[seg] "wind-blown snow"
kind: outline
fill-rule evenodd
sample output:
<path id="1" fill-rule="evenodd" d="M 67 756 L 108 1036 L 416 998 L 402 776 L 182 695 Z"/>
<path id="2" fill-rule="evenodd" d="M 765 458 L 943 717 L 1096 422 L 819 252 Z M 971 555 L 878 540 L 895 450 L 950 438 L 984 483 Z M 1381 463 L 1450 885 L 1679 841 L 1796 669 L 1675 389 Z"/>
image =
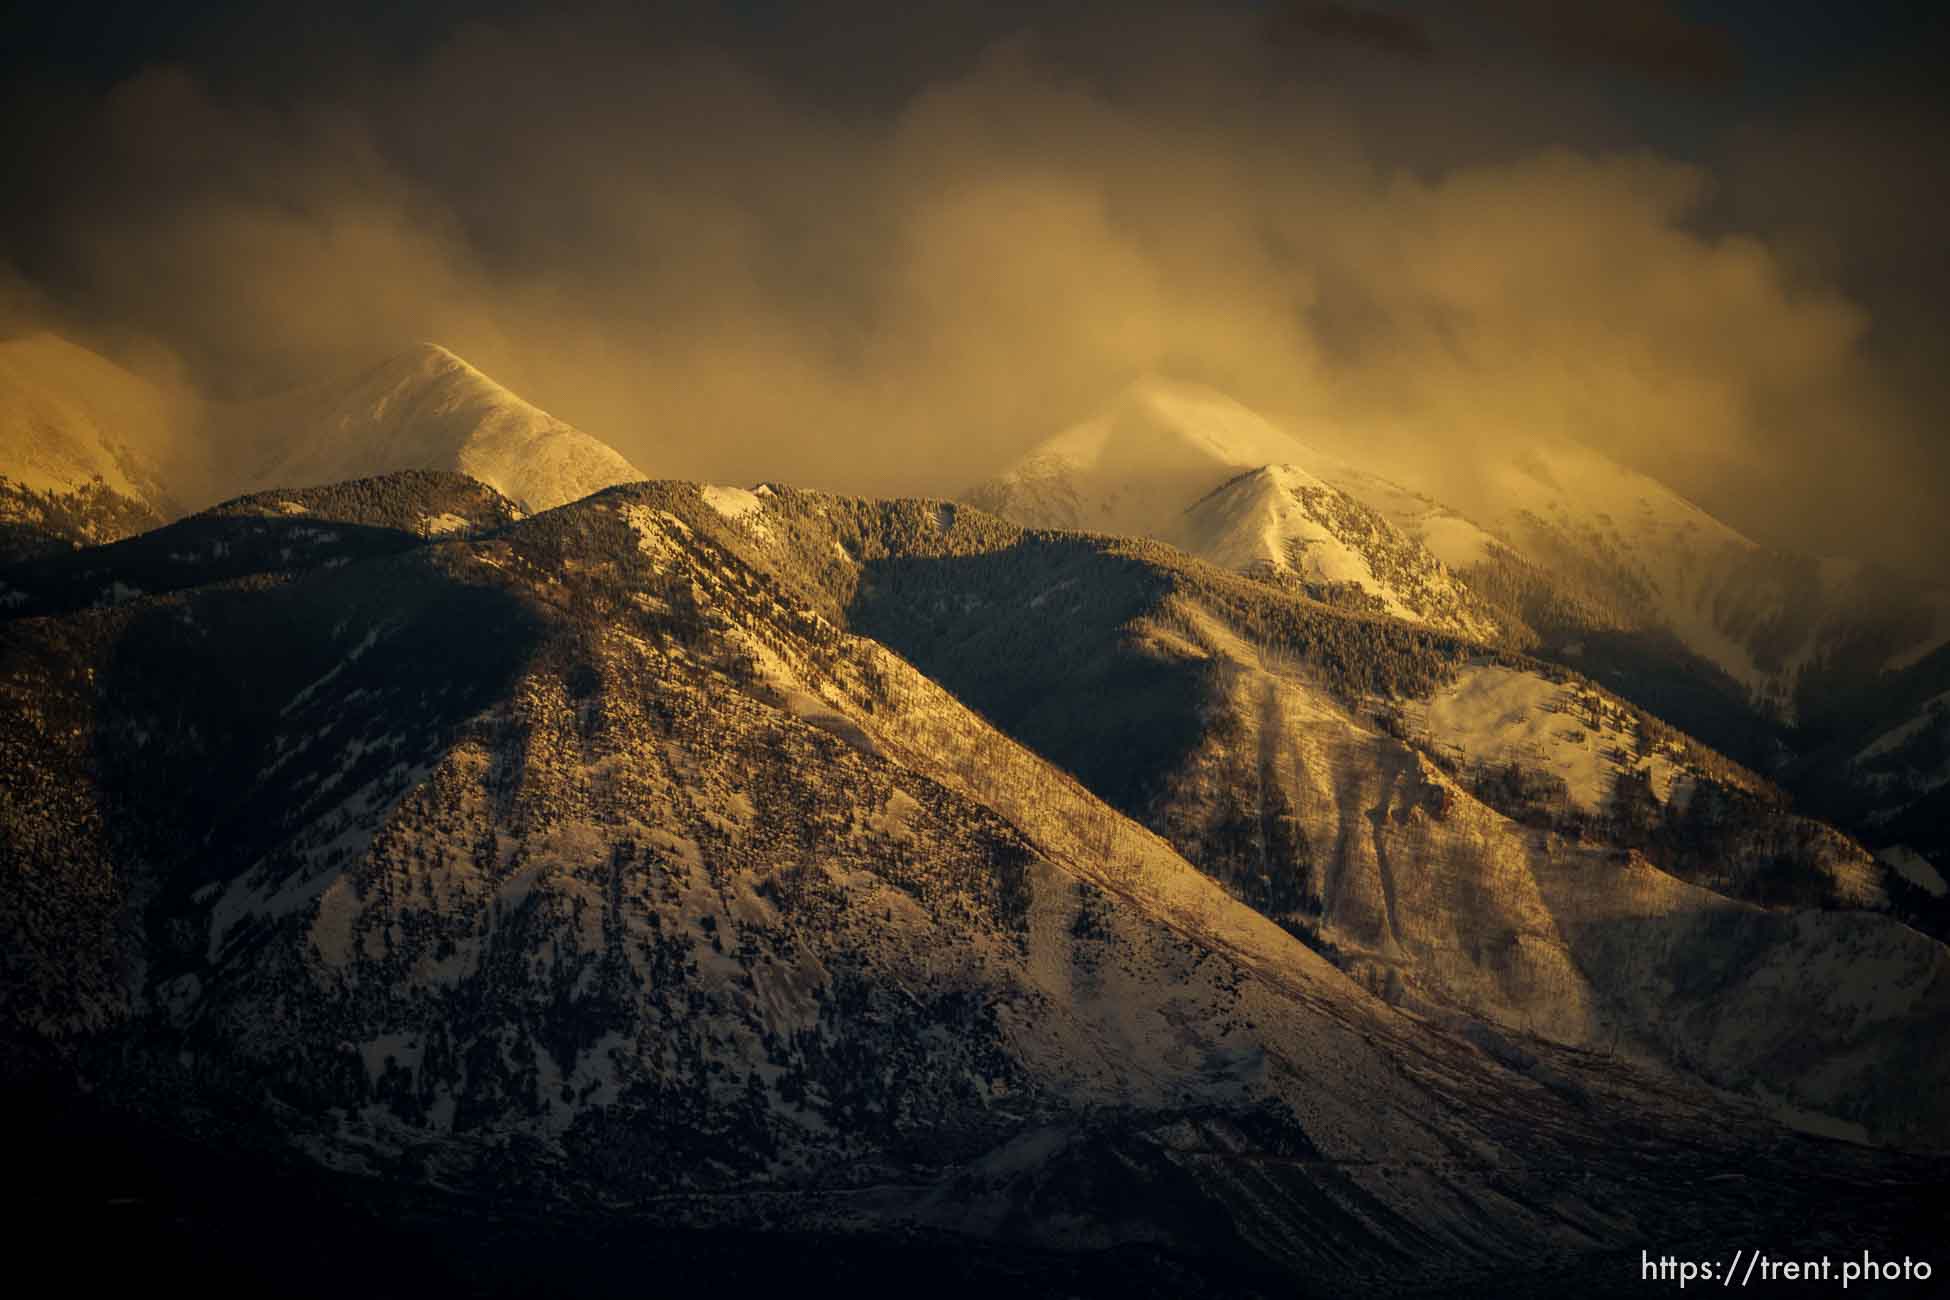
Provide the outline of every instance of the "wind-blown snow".
<path id="1" fill-rule="evenodd" d="M 1102 413 L 1064 431 L 1038 446 L 995 481 L 971 494 L 971 501 L 1029 526 L 1166 538 L 1186 507 L 1241 472 L 1267 465 L 1304 463 L 1313 453 L 1263 418 L 1214 390 L 1151 379 L 1131 386 Z"/>
<path id="2" fill-rule="evenodd" d="M 557 507 L 618 483 L 642 480 L 646 476 L 609 446 L 522 400 L 446 349 L 428 343 L 369 371 L 349 383 L 318 386 L 223 410 L 218 423 L 239 446 L 273 445 L 275 452 L 231 488 L 235 493 L 320 484 L 411 469 L 459 471 L 495 488 L 530 513 Z"/>
<path id="3" fill-rule="evenodd" d="M 1386 613 L 1484 639 L 1497 634 L 1496 622 L 1417 540 L 1317 471 L 1334 463 L 1256 413 L 1220 393 L 1193 385 L 1150 379 L 1132 386 L 1104 412 L 1045 441 L 997 480 L 970 493 L 970 501 L 1025 525 L 1154 537 L 1231 570 L 1289 575 L 1306 583 L 1351 584 L 1377 599 Z"/>
<path id="4" fill-rule="evenodd" d="M 39 333 L 0 341 L 0 476 L 30 491 L 67 493 L 100 478 L 105 488 L 143 504 L 165 517 L 172 512 L 159 475 L 171 449 L 169 406 L 163 394 L 149 383 L 105 358 L 51 334 Z"/>
<path id="5" fill-rule="evenodd" d="M 1044 444 L 1038 451 L 1084 469 L 1126 467 L 1136 459 L 1204 461 L 1220 467 L 1248 468 L 1297 460 L 1305 446 L 1257 413 L 1214 389 L 1153 378 L 1134 383 L 1109 410 L 1068 430 Z"/>
<path id="6" fill-rule="evenodd" d="M 1235 532 L 1202 524 L 1181 535 L 1184 514 L 1230 480 L 1268 466 L 1303 475 L 1367 507 L 1449 569 L 1462 572 L 1512 553 L 1631 627 L 1661 628 L 1789 717 L 1796 681 L 1865 614 L 1861 564 L 1833 558 L 1816 563 L 1807 591 L 1800 560 L 1774 555 L 1653 478 L 1570 440 L 1541 438 L 1472 462 L 1466 478 L 1448 472 L 1443 454 L 1391 459 L 1385 478 L 1353 447 L 1336 442 L 1330 452 L 1311 446 L 1224 395 L 1197 386 L 1150 379 L 1130 387 L 1107 411 L 1048 439 L 968 499 L 1024 525 L 1148 537 L 1185 546 L 1231 568 L 1271 562 L 1279 529 L 1273 521 L 1243 522 Z M 1892 652 L 1888 667 L 1905 667 L 1950 639 L 1950 593 L 1921 593 L 1939 611 L 1934 628 Z M 1404 592 L 1364 583 L 1350 576 L 1401 617 Z"/>

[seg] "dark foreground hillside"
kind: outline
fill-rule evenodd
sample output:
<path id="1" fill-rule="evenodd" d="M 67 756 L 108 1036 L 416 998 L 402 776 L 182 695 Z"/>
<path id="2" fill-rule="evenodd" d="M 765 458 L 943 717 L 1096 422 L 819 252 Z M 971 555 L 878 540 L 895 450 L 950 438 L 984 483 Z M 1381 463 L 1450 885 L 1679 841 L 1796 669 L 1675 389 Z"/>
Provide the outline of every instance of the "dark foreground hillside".
<path id="1" fill-rule="evenodd" d="M 1183 694 L 1100 672 L 1099 624 L 1047 600 L 1050 634 L 1115 717 L 1120 691 L 1160 704 L 1104 744 L 1125 749 L 1160 721 L 1185 735 L 1139 756 L 1196 777 L 1216 740 L 1186 702 L 1247 699 L 1253 726 L 1296 739 L 1265 750 L 1244 730 L 1223 746 L 1295 793 L 1293 815 L 1336 871 L 1319 874 L 1312 930 L 1091 787 L 1107 778 L 1021 743 L 867 631 L 869 589 L 931 593 L 908 614 L 951 637 L 963 624 L 960 597 L 1034 601 L 1046 588 L 1021 583 L 903 586 L 904 556 L 1014 546 L 1003 525 L 938 503 L 855 503 L 645 483 L 529 518 L 423 536 L 349 509 L 288 555 L 267 514 L 208 517 L 201 559 L 116 552 L 178 575 L 167 588 L 0 622 L 0 977 L 25 1239 L 59 1243 L 75 1286 L 176 1275 L 236 1294 L 640 1294 L 703 1285 L 723 1294 L 834 1287 L 883 1294 L 1643 1294 L 1638 1252 L 1916 1250 L 1942 1237 L 1939 1159 L 1822 1140 L 1779 1124 L 1770 1082 L 1821 1122 L 1932 1146 L 1942 948 L 1870 908 L 1768 907 L 1521 825 L 1382 732 L 1350 733 L 1310 686 L 1239 660 L 1222 588 L 1149 619 L 1150 583 L 1169 569 L 1140 554 L 1067 598 L 1141 638 Z M 1272 611 L 1347 652 L 1348 689 L 1417 692 L 1516 667 L 1472 663 L 1429 641 L 1420 653 L 1369 674 L 1355 656 L 1397 634 L 1296 599 Z M 1903 992 L 1850 1020 L 1810 1015 L 1861 991 L 1837 981 L 1839 954 L 1866 951 Z M 1738 940 L 1711 970 L 1696 964 L 1714 934 Z"/>

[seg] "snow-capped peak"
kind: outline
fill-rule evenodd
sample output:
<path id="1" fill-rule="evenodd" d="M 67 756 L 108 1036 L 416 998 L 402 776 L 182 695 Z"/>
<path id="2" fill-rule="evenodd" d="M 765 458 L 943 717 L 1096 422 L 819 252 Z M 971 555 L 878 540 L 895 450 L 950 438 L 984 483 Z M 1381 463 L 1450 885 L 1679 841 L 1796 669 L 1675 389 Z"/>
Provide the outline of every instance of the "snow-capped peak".
<path id="1" fill-rule="evenodd" d="M 48 332 L 0 341 L 0 475 L 33 492 L 72 492 L 99 478 L 107 489 L 164 513 L 166 496 L 158 481 L 170 440 L 170 420 L 164 395 L 141 378 L 100 355 Z"/>
<path id="2" fill-rule="evenodd" d="M 1313 458 L 1310 450 L 1249 409 L 1222 394 L 1198 385 L 1149 377 L 1130 386 L 1094 415 L 1039 444 L 995 479 L 971 492 L 970 501 L 1026 525 L 1155 537 L 1168 535 L 1185 507 L 1245 470 L 1276 463 L 1301 463 Z"/>
<path id="3" fill-rule="evenodd" d="M 1425 547 L 1332 482 L 1333 461 L 1241 403 L 1202 385 L 1149 377 L 1130 386 L 1096 415 L 1048 439 L 970 497 L 972 503 L 1028 525 L 1142 536 L 1169 542 L 1222 567 L 1296 582 L 1309 589 L 1364 593 L 1369 609 L 1479 637 L 1494 637 L 1498 622 Z"/>
<path id="4" fill-rule="evenodd" d="M 1133 383 L 1101 412 L 1045 442 L 1019 465 L 1020 470 L 1039 460 L 1056 459 L 1080 469 L 1135 470 L 1184 467 L 1246 468 L 1311 459 L 1310 449 L 1260 415 L 1217 390 L 1193 383 L 1150 377 Z"/>
<path id="5" fill-rule="evenodd" d="M 243 490 L 309 485 L 410 469 L 448 470 L 465 473 L 501 492 L 530 512 L 553 508 L 617 483 L 640 480 L 645 475 L 610 447 L 522 399 L 443 346 L 426 342 L 343 383 L 316 386 L 236 408 L 226 415 L 234 435 L 269 448 Z"/>
<path id="6" fill-rule="evenodd" d="M 1500 629 L 1496 616 L 1425 547 L 1395 527 L 1382 515 L 1300 465 L 1280 464 L 1248 470 L 1188 508 L 1167 540 L 1221 567 L 1292 582 L 1318 594 L 1349 597 L 1373 611 L 1486 640 L 1495 638 Z"/>

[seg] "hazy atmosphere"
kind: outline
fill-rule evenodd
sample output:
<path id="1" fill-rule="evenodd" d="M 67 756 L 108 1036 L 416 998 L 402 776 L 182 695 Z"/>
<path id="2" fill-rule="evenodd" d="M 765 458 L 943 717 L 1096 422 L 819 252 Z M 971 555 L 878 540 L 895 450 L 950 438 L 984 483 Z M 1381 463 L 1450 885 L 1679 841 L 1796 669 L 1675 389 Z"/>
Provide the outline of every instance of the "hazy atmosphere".
<path id="1" fill-rule="evenodd" d="M 1741 5 L 1638 0 L 1575 10 L 1522 0 L 1440 5 L 1373 2 L 1174 8 L 1002 5 L 921 20 L 869 5 L 579 8 L 427 6 L 413 19 L 323 16 L 309 30 L 233 8 L 171 22 L 86 4 L 40 20 L 8 54 L 0 293 L 7 333 L 52 327 L 174 387 L 195 407 L 343 374 L 420 340 L 436 340 L 658 476 L 793 483 L 859 492 L 956 492 L 1148 373 L 1204 380 L 1277 417 L 1303 438 L 1466 469 L 1471 449 L 1511 439 L 1568 434 L 1650 471 L 1766 543 L 1884 559 L 1926 573 L 1950 540 L 1939 219 L 1941 111 L 1926 89 L 1942 33 L 1891 4 L 1757 33 Z"/>
<path id="2" fill-rule="evenodd" d="M 1950 1223 L 1950 260 L 1943 256 L 1946 21 L 1894 0 L 1294 0 L 1203 5 L 461 3 L 74 0 L 0 24 L 0 1110 L 33 1119 L 9 1150 L 10 1224 L 111 1295 L 183 1276 L 207 1297 L 567 1296 L 629 1300 L 698 1281 L 710 1294 L 1253 1300 L 1670 1295 L 1698 1285 L 1774 1295 L 1943 1295 Z"/>

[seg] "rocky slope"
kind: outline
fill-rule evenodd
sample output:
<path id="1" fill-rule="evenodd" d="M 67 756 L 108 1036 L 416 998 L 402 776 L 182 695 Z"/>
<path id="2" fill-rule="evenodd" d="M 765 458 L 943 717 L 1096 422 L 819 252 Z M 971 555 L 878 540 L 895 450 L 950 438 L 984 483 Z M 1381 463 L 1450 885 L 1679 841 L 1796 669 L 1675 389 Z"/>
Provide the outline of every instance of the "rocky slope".
<path id="1" fill-rule="evenodd" d="M 1947 1014 L 1944 947 L 1889 914 L 1889 871 L 1841 833 L 1790 813 L 1770 784 L 1565 670 L 1388 620 L 1361 620 L 1140 544 L 1025 532 L 961 511 L 955 546 L 916 527 L 888 536 L 822 500 L 778 493 L 776 512 L 862 562 L 829 575 L 851 619 L 1119 808 L 1165 836 L 1184 856 L 1383 996 L 1437 1019 L 1455 1014 L 1585 1047 L 1617 1047 L 1783 1103 L 1785 1115 L 1865 1138 L 1937 1146 L 1950 1134 L 1937 1107 L 1881 1072 L 1890 1058 L 1934 1078 L 1950 1067 L 1937 1041 Z"/>
<path id="2" fill-rule="evenodd" d="M 42 556 L 0 569 L 0 611 L 21 617 L 116 605 L 154 594 L 347 564 L 357 559 L 397 553 L 431 538 L 475 535 L 523 517 L 520 509 L 489 487 L 459 474 L 410 471 L 315 488 L 286 490 L 243 497 L 117 543 Z"/>
<path id="3" fill-rule="evenodd" d="M 1940 963 L 1871 913 L 1766 910 L 1513 827 L 1431 763 L 1342 710 L 1312 732 L 1297 709 L 1335 710 L 1338 696 L 1224 650 L 1224 593 L 1263 589 L 1201 569 L 1208 596 L 1171 623 L 1154 599 L 1178 571 L 1080 538 L 1044 543 L 955 507 L 641 484 L 479 533 L 373 550 L 317 537 L 316 563 L 211 568 L 209 583 L 0 624 L 0 964 L 10 1071 L 76 1079 L 183 1138 L 240 1153 L 300 1150 L 314 1166 L 446 1209 L 488 1192 L 522 1222 L 633 1224 L 627 1235 L 763 1230 L 896 1261 L 902 1242 L 1007 1243 L 1042 1269 L 1014 1289 L 1071 1288 L 1052 1259 L 1151 1259 L 1134 1277 L 1152 1293 L 1296 1294 L 1488 1286 L 1608 1260 L 1633 1289 L 1638 1244 L 1679 1246 L 1672 1223 L 1711 1224 L 1714 1240 L 1891 1241 L 1883 1188 L 1933 1187 L 1936 1166 L 1794 1138 L 1754 1106 L 1631 1053 L 1572 1050 L 1609 1024 L 1652 1039 L 1630 990 L 1685 976 L 1698 1009 L 1772 1031 L 1772 965 L 1853 940 L 1890 961 Z M 1090 712 L 1144 740 L 1135 688 L 1187 674 L 1259 709 L 1296 710 L 1282 746 L 1315 776 L 1271 784 L 1334 805 L 1307 834 L 1353 841 L 1322 924 L 1416 959 L 1417 997 L 1382 998 L 1211 875 L 1087 788 L 993 726 L 867 631 L 941 659 L 900 621 L 909 613 L 950 641 L 1001 597 L 974 576 L 1055 562 L 1013 591 L 1047 625 L 1149 640 L 1120 667 L 1116 640 L 1076 668 L 1105 675 Z M 1804 1101 L 1820 1092 L 1805 1076 L 1930 1033 L 1934 994 L 1864 1012 L 1789 1057 L 1747 1034 L 1699 1073 L 1738 1072 L 1767 1050 Z M 1506 1017 L 1457 1018 L 1468 984 L 1492 970 L 1513 1012 L 1551 984 L 1563 1012 L 1534 1037 Z M 1931 1119 L 1878 1092 L 1849 1113 L 1885 1134 L 1930 1141 Z M 1465 898 L 1491 915 L 1465 938 L 1523 954 L 1491 965 L 1435 939 Z M 1356 646 L 1403 628 L 1274 598 Z M 211 519 L 244 539 L 292 514 L 282 497 Z M 1211 735 L 1195 726 L 1169 781 L 1196 772 Z M 1698 933 L 1740 938 L 1702 974 Z M 1047 655 L 1022 657 L 1024 691 L 1049 688 Z M 1922 1047 L 1897 1071 L 1915 1082 L 1942 1064 Z M 1036 730 L 977 688 L 984 710 L 1023 735 Z M 1365 670 L 1373 681 L 1427 672 L 1417 660 Z M 950 587 L 922 577 L 969 560 Z M 1817 977 L 1796 998 L 1840 996 Z"/>
<path id="4" fill-rule="evenodd" d="M 1313 449 L 1221 393 L 1155 379 L 1133 387 L 1099 417 L 1049 439 L 968 500 L 1028 526 L 1080 528 L 1167 541 L 1217 564 L 1360 610 L 1389 614 L 1572 667 L 1669 722 L 1791 785 L 1796 797 L 1882 851 L 1890 864 L 1950 873 L 1950 852 L 1941 841 L 1929 701 L 1946 689 L 1941 649 L 1950 635 L 1950 591 L 1853 561 L 1790 554 L 1760 546 L 1651 478 L 1568 441 L 1538 437 L 1472 456 L 1460 470 L 1436 451 L 1381 469 L 1362 448 Z M 1898 885 L 1907 913 L 1945 934 L 1945 922 L 1925 897 Z M 1919 740 L 1909 763 L 1873 746 L 1890 734 Z"/>
<path id="5" fill-rule="evenodd" d="M 1783 778 L 1805 792 L 1823 815 L 1852 827 L 1892 870 L 1892 890 L 1938 934 L 1950 933 L 1950 781 L 1950 651 L 1938 651 L 1915 664 L 1849 691 L 1838 691 L 1830 702 L 1823 741 L 1798 759 Z"/>

